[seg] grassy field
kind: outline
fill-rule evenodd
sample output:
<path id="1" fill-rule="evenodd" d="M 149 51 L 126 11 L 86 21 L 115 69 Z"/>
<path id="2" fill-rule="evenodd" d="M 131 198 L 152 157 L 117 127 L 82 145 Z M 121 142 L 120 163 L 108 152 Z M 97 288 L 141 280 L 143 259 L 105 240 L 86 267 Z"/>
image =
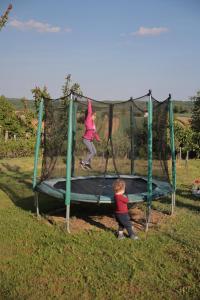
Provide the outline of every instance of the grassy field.
<path id="1" fill-rule="evenodd" d="M 32 168 L 32 158 L 0 160 L 0 295 L 0 299 L 150 299 L 200 299 L 200 293 L 200 200 L 193 197 L 190 192 L 192 179 L 199 177 L 200 161 L 190 161 L 186 169 L 183 162 L 177 162 L 178 183 L 177 196 L 177 206 L 175 216 L 167 216 L 162 224 L 151 229 L 146 239 L 145 232 L 139 232 L 140 241 L 132 241 L 128 239 L 118 241 L 111 230 L 95 229 L 88 231 L 80 230 L 77 234 L 68 235 L 62 227 L 48 224 L 44 219 L 38 220 L 33 213 L 34 209 L 31 186 Z M 60 203 L 43 197 L 41 208 L 43 214 L 49 208 L 59 207 Z M 163 201 L 155 202 L 153 206 L 160 210 L 165 211 L 168 206 L 168 199 L 163 199 Z"/>

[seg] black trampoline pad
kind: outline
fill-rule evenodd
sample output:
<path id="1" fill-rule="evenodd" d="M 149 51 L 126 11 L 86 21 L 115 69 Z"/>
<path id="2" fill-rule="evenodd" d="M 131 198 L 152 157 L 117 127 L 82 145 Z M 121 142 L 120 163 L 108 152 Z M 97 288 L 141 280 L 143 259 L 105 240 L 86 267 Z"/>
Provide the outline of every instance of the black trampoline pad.
<path id="1" fill-rule="evenodd" d="M 71 192 L 74 193 L 80 194 L 97 195 L 112 195 L 113 191 L 112 187 L 113 183 L 117 178 L 101 178 L 95 177 L 97 178 L 92 178 L 76 179 L 71 181 Z M 147 182 L 145 179 L 141 178 L 123 178 L 126 184 L 126 191 L 124 191 L 128 194 L 136 194 L 143 193 L 147 192 Z M 54 188 L 59 189 L 66 190 L 66 181 L 58 181 L 58 182 L 54 184 Z M 153 189 L 155 189 L 157 185 L 153 184 Z"/>

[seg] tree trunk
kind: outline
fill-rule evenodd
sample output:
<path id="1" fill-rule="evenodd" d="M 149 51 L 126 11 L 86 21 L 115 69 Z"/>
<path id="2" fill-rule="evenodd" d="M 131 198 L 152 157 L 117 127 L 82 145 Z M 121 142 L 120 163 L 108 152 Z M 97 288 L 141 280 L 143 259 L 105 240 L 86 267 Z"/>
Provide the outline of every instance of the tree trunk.
<path id="1" fill-rule="evenodd" d="M 8 131 L 6 129 L 5 134 L 5 143 L 8 139 Z"/>
<path id="2" fill-rule="evenodd" d="M 189 151 L 187 151 L 186 158 L 187 162 L 189 159 Z"/>

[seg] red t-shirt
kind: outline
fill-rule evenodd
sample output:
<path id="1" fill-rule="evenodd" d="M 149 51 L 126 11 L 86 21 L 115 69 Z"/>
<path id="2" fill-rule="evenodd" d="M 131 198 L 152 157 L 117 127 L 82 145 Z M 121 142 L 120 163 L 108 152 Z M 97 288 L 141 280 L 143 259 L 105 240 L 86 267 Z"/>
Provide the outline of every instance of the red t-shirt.
<path id="1" fill-rule="evenodd" d="M 115 203 L 115 213 L 126 213 L 128 212 L 128 208 L 127 204 L 128 202 L 128 198 L 121 194 L 116 194 L 114 195 Z"/>

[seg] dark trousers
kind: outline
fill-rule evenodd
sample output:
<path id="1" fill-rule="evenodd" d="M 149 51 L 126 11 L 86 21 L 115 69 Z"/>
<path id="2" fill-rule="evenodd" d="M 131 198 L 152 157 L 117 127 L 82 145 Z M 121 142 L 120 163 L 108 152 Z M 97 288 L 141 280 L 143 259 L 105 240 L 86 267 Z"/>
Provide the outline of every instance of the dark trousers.
<path id="1" fill-rule="evenodd" d="M 132 230 L 132 225 L 129 214 L 127 213 L 115 213 L 116 220 L 119 226 L 119 231 L 123 231 L 124 227 L 126 229 L 129 235 L 130 236 L 134 235 L 133 228 Z"/>

